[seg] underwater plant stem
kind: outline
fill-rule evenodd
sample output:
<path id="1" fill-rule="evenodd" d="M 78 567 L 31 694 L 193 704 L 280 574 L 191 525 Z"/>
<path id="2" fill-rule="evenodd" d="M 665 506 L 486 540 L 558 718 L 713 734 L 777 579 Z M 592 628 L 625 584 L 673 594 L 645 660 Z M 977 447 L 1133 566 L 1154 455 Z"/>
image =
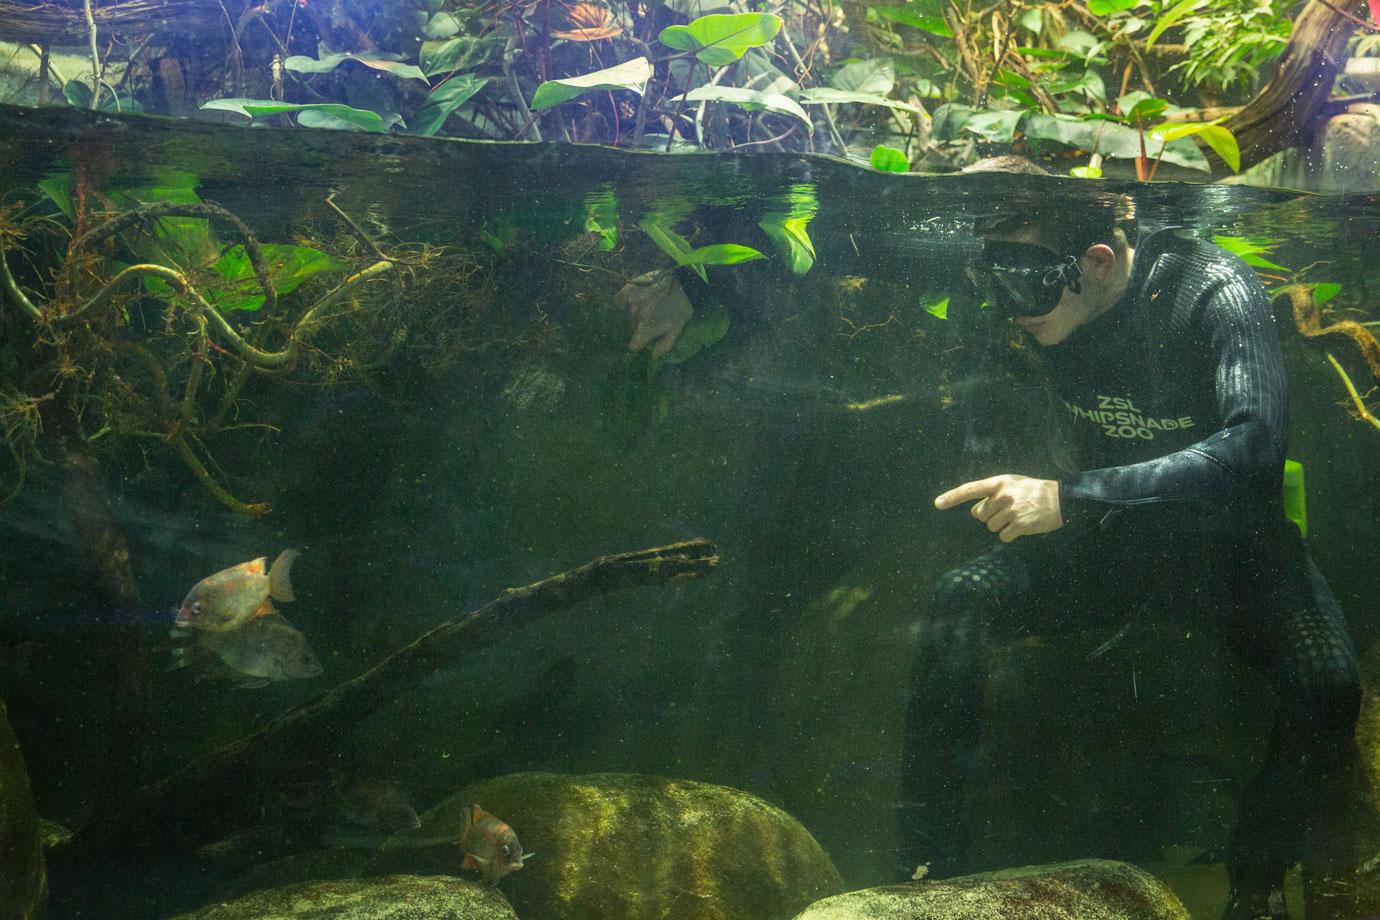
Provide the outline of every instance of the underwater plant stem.
<path id="1" fill-rule="evenodd" d="M 177 433 L 169 439 L 177 453 L 201 484 L 224 505 L 233 511 L 255 517 L 261 517 L 271 512 L 272 506 L 267 503 L 246 503 L 237 499 L 219 484 L 195 455 L 183 434 Z"/>
<path id="2" fill-rule="evenodd" d="M 92 93 L 89 109 L 95 111 L 98 107 L 102 80 L 101 75 L 102 71 L 98 49 L 97 28 L 92 9 L 91 0 L 84 0 L 84 14 L 88 30 L 89 46 L 93 70 L 92 71 L 93 80 Z"/>
<path id="3" fill-rule="evenodd" d="M 203 202 L 194 204 L 162 203 L 142 206 L 122 213 L 81 234 L 70 246 L 69 253 L 74 255 L 92 246 L 97 242 L 146 220 L 164 217 L 193 217 L 222 221 L 234 228 L 241 238 L 243 247 L 266 300 L 259 311 L 267 316 L 277 307 L 277 292 L 257 238 L 247 225 L 234 214 L 217 205 Z M 70 258 L 64 266 L 64 274 L 81 260 Z M 68 280 L 68 287 L 76 286 Z"/>
<path id="4" fill-rule="evenodd" d="M 698 62 L 691 63 L 689 72 L 686 79 L 686 83 L 674 114 L 671 119 L 667 142 L 663 152 L 669 153 L 678 129 L 678 122 L 684 110 L 691 84 L 693 83 Z"/>
<path id="5" fill-rule="evenodd" d="M 523 116 L 524 122 L 522 133 L 530 133 L 533 140 L 539 142 L 543 140 L 540 129 L 536 122 L 536 115 L 530 111 L 523 96 L 510 60 L 508 55 L 517 47 L 516 38 L 510 38 L 502 57 L 504 74 L 509 92 L 516 106 Z"/>
<path id="6" fill-rule="evenodd" d="M 1380 430 L 1380 421 L 1367 408 L 1349 376 L 1334 356 L 1329 352 L 1325 355 L 1341 379 L 1349 395 L 1352 400 L 1361 419 L 1368 422 Z"/>
<path id="7" fill-rule="evenodd" d="M 75 862 L 108 851 L 194 849 L 198 844 L 219 838 L 253 820 L 263 807 L 293 783 L 316 776 L 332 763 L 336 748 L 365 719 L 437 671 L 493 645 L 550 614 L 617 591 L 649 585 L 672 585 L 713 572 L 718 563 L 717 548 L 707 539 L 693 539 L 674 544 L 601 557 L 536 583 L 506 590 L 484 606 L 441 623 L 354 678 L 273 719 L 257 731 L 194 758 L 164 778 L 138 788 L 122 798 L 102 800 L 104 808 L 63 847 L 61 857 Z"/>
<path id="8" fill-rule="evenodd" d="M 326 205 L 332 209 L 347 225 L 358 240 L 368 248 L 379 261 L 388 261 L 388 258 L 373 239 L 361 228 L 359 224 L 333 201 L 338 191 L 332 190 L 325 200 Z"/>
<path id="9" fill-rule="evenodd" d="M 800 86 L 804 78 L 809 72 L 809 68 L 806 64 L 784 29 L 777 34 L 788 51 L 798 73 L 796 84 Z M 831 107 L 826 104 L 821 107 L 832 138 L 842 155 L 846 155 L 847 149 L 837 126 Z"/>
<path id="10" fill-rule="evenodd" d="M 0 245 L 0 281 L 3 285 L 6 293 L 12 303 L 35 320 L 41 320 L 43 316 L 42 312 L 27 297 L 19 287 L 12 274 L 8 262 L 8 258 L 2 245 Z"/>

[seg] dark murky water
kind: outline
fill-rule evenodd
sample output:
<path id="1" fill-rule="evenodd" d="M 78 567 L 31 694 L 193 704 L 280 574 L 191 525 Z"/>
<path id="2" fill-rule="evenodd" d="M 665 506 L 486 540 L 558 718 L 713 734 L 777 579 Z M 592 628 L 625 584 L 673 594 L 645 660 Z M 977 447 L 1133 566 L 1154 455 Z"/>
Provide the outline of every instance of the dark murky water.
<path id="1" fill-rule="evenodd" d="M 78 174 L 99 194 L 171 188 L 233 211 L 266 243 L 318 247 L 358 271 L 371 257 L 325 204 L 327 194 L 386 250 L 413 258 L 394 297 L 368 287 L 362 314 L 324 320 L 291 373 L 253 376 L 230 398 L 235 362 L 218 350 L 190 359 L 182 326 L 153 298 L 131 298 L 102 336 L 147 347 L 175 403 L 194 372 L 206 374 L 186 421 L 208 475 L 238 500 L 273 505 L 263 518 L 229 511 L 180 459 L 168 429 L 139 432 L 136 420 L 157 417 L 158 375 L 137 355 L 85 345 L 91 376 L 51 367 L 26 318 L 10 305 L 0 329 L 0 388 L 76 402 L 77 432 L 49 416 L 0 415 L 12 440 L 37 418 L 36 453 L 0 452 L 0 681 L 42 815 L 74 828 L 100 815 L 140 780 L 165 775 L 366 669 L 426 631 L 501 594 L 604 555 L 705 536 L 722 557 L 711 576 L 611 593 L 545 618 L 476 652 L 430 661 L 418 686 L 331 739 L 334 769 L 385 776 L 423 811 L 470 781 L 522 771 L 651 773 L 742 788 L 787 810 L 821 842 L 850 888 L 880 882 L 892 871 L 899 739 L 915 618 L 934 578 L 989 544 L 967 516 L 932 511 L 932 496 L 963 480 L 1006 471 L 1053 476 L 1062 450 L 1033 352 L 961 293 L 973 218 L 1051 196 L 1132 194 L 1144 222 L 1256 241 L 1270 282 L 1339 283 L 1331 318 L 1380 321 L 1376 196 L 1327 197 L 1227 186 L 1101 184 L 1005 175 L 930 178 L 873 174 L 821 157 L 626 154 L 597 148 L 465 143 L 209 125 L 0 108 L 0 195 L 26 215 L 66 220 L 37 184 Z M 1116 631 L 1095 629 L 1004 649 L 989 690 L 992 719 L 970 804 L 980 862 L 993 867 L 1098 855 L 1165 867 L 1221 852 L 1237 796 L 1264 744 L 1260 679 L 1189 636 L 1147 625 L 1098 652 Z M 1380 430 L 1354 418 L 1329 350 L 1366 394 L 1370 373 L 1348 339 L 1304 340 L 1282 299 L 1275 304 L 1290 377 L 1290 455 L 1306 467 L 1310 549 L 1343 606 L 1360 652 L 1380 633 L 1374 470 L 1380 469 Z M 303 554 L 291 573 L 297 599 L 277 606 L 318 657 L 322 673 L 247 690 L 163 669 L 172 611 L 200 578 L 290 546 Z M 255 860 L 219 865 L 200 848 L 222 839 L 183 814 L 171 846 L 121 858 L 50 859 L 57 916 L 168 916 L 210 901 Z M 627 347 L 637 327 L 613 299 L 627 280 L 669 263 L 647 226 L 671 228 L 697 246 L 731 243 L 758 248 L 767 259 L 710 269 L 710 285 L 665 360 Z M 124 607 L 92 569 L 91 525 L 57 440 L 76 437 L 129 551 Z M 66 237 L 36 232 L 12 266 L 29 291 L 48 290 Z M 344 275 L 327 272 L 283 297 L 284 315 L 296 315 Z M 812 261 L 768 229 L 795 218 L 813 247 Z M 235 326 L 268 349 L 284 340 L 239 314 Z"/>

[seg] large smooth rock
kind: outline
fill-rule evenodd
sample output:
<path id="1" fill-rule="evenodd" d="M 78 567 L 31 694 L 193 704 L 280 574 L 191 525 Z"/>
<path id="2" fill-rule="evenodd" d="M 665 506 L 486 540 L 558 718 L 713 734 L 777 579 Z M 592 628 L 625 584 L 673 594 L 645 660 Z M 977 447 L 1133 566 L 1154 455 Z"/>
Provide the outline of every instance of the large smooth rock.
<path id="1" fill-rule="evenodd" d="M 421 828 L 391 837 L 376 856 L 370 871 L 457 872 L 461 857 L 457 844 L 466 810 L 473 802 L 512 825 L 526 850 L 537 854 L 522 869 L 503 878 L 500 884 L 523 920 L 654 920 L 786 920 L 815 900 L 843 890 L 839 872 L 809 832 L 787 813 L 747 793 L 726 787 L 646 775 L 605 773 L 580 776 L 533 772 L 504 776 L 470 785 L 423 815 Z"/>
<path id="2" fill-rule="evenodd" d="M 496 889 L 458 878 L 398 875 L 367 880 L 339 880 L 302 883 L 255 892 L 230 902 L 209 906 L 194 912 L 180 915 L 173 920 L 357 920 L 517 920 L 512 908 Z"/>
<path id="3" fill-rule="evenodd" d="M 1046 866 L 1033 866 L 931 882 L 919 882 L 866 889 L 828 898 L 809 906 L 796 920 L 1190 920 L 1187 912 L 1172 891 L 1147 872 L 1126 863 L 1101 860 L 1085 860 Z"/>
<path id="4" fill-rule="evenodd" d="M 16 738 L 8 721 L 4 703 L 0 700 L 0 920 L 25 920 L 37 916 L 45 898 L 46 887 L 44 861 L 39 832 L 39 821 L 32 798 L 28 777 Z"/>

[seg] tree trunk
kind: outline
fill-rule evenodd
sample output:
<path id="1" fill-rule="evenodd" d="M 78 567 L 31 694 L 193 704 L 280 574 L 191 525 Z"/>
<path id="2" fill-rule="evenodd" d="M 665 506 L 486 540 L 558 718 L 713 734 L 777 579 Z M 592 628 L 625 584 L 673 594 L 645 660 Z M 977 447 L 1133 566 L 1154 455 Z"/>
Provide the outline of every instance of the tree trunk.
<path id="1" fill-rule="evenodd" d="M 1343 65 L 1346 46 L 1353 32 L 1368 13 L 1365 0 L 1339 0 L 1335 3 L 1310 0 L 1296 19 L 1293 33 L 1280 59 L 1277 74 L 1243 109 L 1226 122 L 1226 127 L 1234 133 L 1240 147 L 1242 168 L 1255 164 L 1283 149 L 1310 144 L 1321 120 L 1337 76 Z"/>

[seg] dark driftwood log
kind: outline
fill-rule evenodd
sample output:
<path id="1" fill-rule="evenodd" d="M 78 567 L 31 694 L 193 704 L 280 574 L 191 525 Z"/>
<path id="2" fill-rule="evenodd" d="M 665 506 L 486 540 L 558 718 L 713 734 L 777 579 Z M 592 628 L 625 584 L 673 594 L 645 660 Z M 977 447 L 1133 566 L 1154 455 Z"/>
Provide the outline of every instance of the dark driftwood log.
<path id="1" fill-rule="evenodd" d="M 200 757 L 164 779 L 141 788 L 82 828 L 58 856 L 75 860 L 109 850 L 129 851 L 171 847 L 176 853 L 223 836 L 250 821 L 258 808 L 286 786 L 317 776 L 330 763 L 335 745 L 365 719 L 440 667 L 453 664 L 553 612 L 614 591 L 705 575 L 718 563 L 713 543 L 697 539 L 675 544 L 604 557 L 526 587 L 510 589 L 481 608 L 441 624 L 360 675 L 282 715 L 258 731 Z"/>
<path id="2" fill-rule="evenodd" d="M 1295 22 L 1293 33 L 1280 59 L 1276 76 L 1243 109 L 1226 122 L 1226 127 L 1234 133 L 1240 147 L 1242 168 L 1253 165 L 1286 148 L 1310 143 L 1323 116 L 1338 72 L 1343 65 L 1346 46 L 1358 23 L 1366 21 L 1368 14 L 1366 0 L 1340 0 L 1325 2 L 1309 0 Z"/>
<path id="3" fill-rule="evenodd" d="M 93 0 L 92 13 L 100 38 L 117 37 L 136 43 L 137 38 L 156 33 L 179 35 L 205 35 L 209 32 L 224 34 L 226 15 L 238 15 L 243 7 L 241 0 L 226 0 L 225 9 L 215 0 Z M 86 40 L 88 33 L 83 0 L 0 0 L 0 40 L 17 42 L 62 43 L 80 44 Z"/>

